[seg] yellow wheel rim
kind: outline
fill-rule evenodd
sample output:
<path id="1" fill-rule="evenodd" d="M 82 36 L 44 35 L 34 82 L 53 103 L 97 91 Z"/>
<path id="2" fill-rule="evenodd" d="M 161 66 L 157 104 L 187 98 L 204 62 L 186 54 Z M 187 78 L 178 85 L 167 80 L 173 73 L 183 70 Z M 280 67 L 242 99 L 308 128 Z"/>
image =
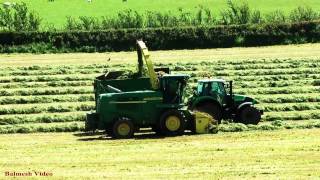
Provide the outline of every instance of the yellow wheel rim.
<path id="1" fill-rule="evenodd" d="M 130 132 L 130 128 L 128 124 L 124 123 L 123 123 L 119 125 L 117 129 L 119 134 L 122 136 L 125 136 L 129 134 Z"/>
<path id="2" fill-rule="evenodd" d="M 174 116 L 169 116 L 166 118 L 166 121 L 165 125 L 166 123 L 166 128 L 171 131 L 177 131 L 180 127 L 180 119 L 178 117 Z"/>

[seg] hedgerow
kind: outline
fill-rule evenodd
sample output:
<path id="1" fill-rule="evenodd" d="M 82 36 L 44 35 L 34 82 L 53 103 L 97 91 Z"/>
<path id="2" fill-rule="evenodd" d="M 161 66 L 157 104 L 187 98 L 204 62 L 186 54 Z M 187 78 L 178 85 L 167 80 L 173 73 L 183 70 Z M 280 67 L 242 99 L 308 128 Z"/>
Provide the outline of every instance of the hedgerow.
<path id="1" fill-rule="evenodd" d="M 248 25 L 217 26 L 189 27 L 156 28 L 148 29 L 117 29 L 90 31 L 76 31 L 54 32 L 0 32 L 0 53 L 27 52 L 37 52 L 41 53 L 50 52 L 93 52 L 116 51 L 127 51 L 135 49 L 135 39 L 143 39 L 148 42 L 148 47 L 152 50 L 183 49 L 210 48 L 240 46 L 255 46 L 281 44 L 295 43 L 316 42 L 320 41 L 320 25 L 319 21 L 308 22 L 276 24 Z M 238 41 L 240 36 L 242 40 L 240 44 Z"/>

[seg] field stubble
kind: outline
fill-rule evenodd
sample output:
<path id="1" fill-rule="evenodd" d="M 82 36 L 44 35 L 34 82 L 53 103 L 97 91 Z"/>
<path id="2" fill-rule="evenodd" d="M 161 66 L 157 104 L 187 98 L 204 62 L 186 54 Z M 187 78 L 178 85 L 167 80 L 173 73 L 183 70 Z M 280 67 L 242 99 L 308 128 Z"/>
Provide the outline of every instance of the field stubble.
<path id="1" fill-rule="evenodd" d="M 160 138 L 151 138 L 147 135 L 141 135 L 131 140 L 110 140 L 102 135 L 84 136 L 80 133 L 38 133 L 26 135 L 0 135 L 0 154 L 0 163 L 5 165 L 0 167 L 0 172 L 11 171 L 42 170 L 53 174 L 52 178 L 61 179 L 69 178 L 86 179 L 108 178 L 115 179 L 121 178 L 148 179 L 176 178 L 233 179 L 245 178 L 274 179 L 282 178 L 287 179 L 316 179 L 320 177 L 318 169 L 320 156 L 320 146 L 317 140 L 320 134 L 319 129 L 302 130 L 297 129 L 293 130 L 284 130 L 269 132 L 263 132 L 255 131 L 235 133 L 222 133 L 215 135 L 201 135 Z"/>

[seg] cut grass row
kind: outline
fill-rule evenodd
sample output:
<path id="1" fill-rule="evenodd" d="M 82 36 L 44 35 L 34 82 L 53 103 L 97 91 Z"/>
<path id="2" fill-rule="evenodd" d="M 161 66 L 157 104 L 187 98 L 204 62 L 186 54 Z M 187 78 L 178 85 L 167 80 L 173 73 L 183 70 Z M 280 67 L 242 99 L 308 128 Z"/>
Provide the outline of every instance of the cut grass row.
<path id="1" fill-rule="evenodd" d="M 51 82 L 22 82 L 4 83 L 0 83 L 0 88 L 5 89 L 10 89 L 27 88 L 38 88 L 57 87 L 75 87 L 90 86 L 92 85 L 92 81 L 55 81 Z"/>
<path id="2" fill-rule="evenodd" d="M 302 67 L 298 64 L 290 65 L 286 68 L 280 64 L 272 66 L 263 65 L 262 67 L 257 67 L 256 65 L 250 68 L 245 68 L 242 66 L 234 66 L 230 65 L 224 66 L 218 65 L 205 65 L 206 67 L 199 65 L 188 65 L 181 63 L 182 64 L 178 64 L 173 65 L 169 65 L 173 71 L 202 71 L 204 70 L 212 73 L 212 75 L 223 75 L 225 74 L 231 76 L 236 76 L 265 75 L 277 75 L 306 74 L 304 73 L 313 74 L 317 74 L 314 72 L 319 72 L 320 68 L 319 69 L 320 64 L 313 63 L 308 67 Z M 14 77 L 19 76 L 32 76 L 65 75 L 67 74 L 72 76 L 72 74 L 84 75 L 88 75 L 100 73 L 106 71 L 106 68 L 102 69 L 77 69 L 75 66 L 75 69 L 64 69 L 52 70 L 46 71 L 48 70 L 24 71 L 3 71 L 0 73 L 0 77 L 6 77 L 10 76 Z M 113 71 L 117 69 L 114 68 L 108 68 L 109 71 Z M 131 71 L 135 69 L 126 69 L 124 70 Z"/>
<path id="3" fill-rule="evenodd" d="M 16 105 L 18 104 L 12 105 L 0 105 L 0 115 L 19 114 L 26 114 L 47 113 L 65 112 L 86 111 L 90 111 L 94 109 L 95 105 L 93 101 L 89 101 L 91 102 L 87 102 L 69 103 L 70 102 L 64 103 L 58 103 L 38 104 L 28 104 Z"/>
<path id="4" fill-rule="evenodd" d="M 217 72 L 213 71 L 213 75 L 216 76 L 254 76 L 252 75 L 258 76 L 277 75 L 299 75 L 312 74 L 316 74 L 320 72 L 320 68 L 295 68 L 291 69 L 265 69 L 245 70 L 237 70 L 219 71 Z"/>
<path id="5" fill-rule="evenodd" d="M 292 86 L 288 87 L 275 87 L 269 88 L 271 87 L 260 88 L 262 87 L 253 89 L 251 88 L 240 88 L 236 90 L 235 89 L 235 93 L 241 94 L 256 95 L 260 95 L 265 94 L 263 95 L 271 94 L 269 95 L 280 94 L 304 94 L 309 93 L 307 94 L 320 92 L 320 87 L 318 86 Z"/>
<path id="6" fill-rule="evenodd" d="M 41 123 L 46 123 L 63 122 L 80 121 L 84 121 L 86 114 L 90 109 L 86 109 L 86 111 L 61 112 L 57 113 L 46 113 L 46 112 L 34 114 L 20 114 L 0 115 L 0 125 L 20 124 Z M 311 119 L 320 119 L 319 109 L 314 110 L 295 111 L 271 112 L 266 112 L 263 117 L 262 121 L 298 121 L 305 120 L 307 121 Z"/>
<path id="7" fill-rule="evenodd" d="M 0 84 L 5 83 L 6 83 L 7 86 L 9 83 L 17 83 L 38 82 L 42 82 L 77 81 L 90 81 L 92 82 L 94 78 L 101 74 L 80 75 L 76 75 L 74 74 L 72 75 L 58 75 L 40 76 L 18 77 L 0 77 Z M 232 76 L 227 74 L 221 73 L 219 77 L 223 77 L 226 79 L 233 79 L 239 81 L 237 82 L 257 81 L 280 81 L 287 80 L 285 81 L 292 80 L 314 80 L 315 83 L 320 83 L 319 80 L 320 75 L 316 72 L 313 73 L 315 74 L 309 74 L 305 73 L 300 75 L 299 74 L 295 75 L 294 74 L 290 75 L 258 75 L 242 76 L 236 75 L 238 76 Z M 210 72 L 208 71 L 200 71 L 193 73 L 195 72 L 190 73 L 190 76 L 194 78 L 190 80 L 193 81 L 195 82 L 198 79 L 212 77 L 217 77 Z M 178 73 L 182 71 L 179 71 L 175 73 Z"/>
<path id="8" fill-rule="evenodd" d="M 36 76 L 43 75 L 55 75 L 74 74 L 90 74 L 97 73 L 101 73 L 106 69 L 77 69 L 76 67 L 73 69 L 64 69 L 62 68 L 50 70 L 41 70 L 27 71 L 23 70 L 13 71 L 4 71 L 0 72 L 0 77 L 7 76 L 33 76 L 38 75 Z"/>
<path id="9" fill-rule="evenodd" d="M 0 96 L 22 96 L 49 95 L 66 95 L 71 94 L 69 95 L 76 94 L 88 94 L 93 93 L 93 89 L 92 85 L 90 86 L 78 86 L 50 87 L 41 87 L 39 90 L 39 87 L 28 88 L 24 88 L 10 89 L 0 90 Z M 235 90 L 236 93 L 241 94 L 250 94 L 255 95 L 268 94 L 272 95 L 273 94 L 297 94 L 314 93 L 319 92 L 320 88 L 319 86 L 312 86 L 308 85 L 310 86 L 301 86 L 279 87 L 272 87 L 274 88 L 266 87 L 262 87 L 251 89 L 253 88 L 239 88 Z M 196 83 L 192 83 L 192 87 L 196 88 Z M 236 83 L 236 86 L 243 86 L 245 85 L 241 84 Z"/>
<path id="10" fill-rule="evenodd" d="M 234 84 L 234 89 L 236 93 L 243 94 L 256 94 L 260 95 L 267 94 L 290 94 L 294 93 L 295 94 L 308 93 L 310 94 L 314 92 L 319 92 L 320 81 L 316 80 L 308 80 L 296 81 L 298 80 L 290 81 L 284 81 L 274 82 L 270 81 L 246 82 L 242 82 L 236 81 L 239 79 L 232 79 L 235 81 Z M 195 78 L 193 83 L 189 83 L 188 89 L 195 89 L 197 85 L 197 78 L 196 80 Z M 296 86 L 299 85 L 300 83 L 300 86 Z"/>
<path id="11" fill-rule="evenodd" d="M 92 94 L 84 94 L 80 95 L 54 95 L 32 96 L 16 96 L 0 97 L 0 105 L 17 104 L 25 104 L 44 103 L 73 102 L 77 102 L 94 101 L 94 95 Z M 309 93 L 311 94 L 305 93 L 307 94 L 300 94 L 294 95 L 290 94 L 260 95 L 254 95 L 253 97 L 257 99 L 262 103 L 292 103 L 313 102 L 320 102 L 320 94 L 318 93 Z"/>
<path id="12" fill-rule="evenodd" d="M 289 111 L 285 112 L 285 111 L 280 113 L 278 112 L 269 112 L 265 113 L 264 118 L 262 118 L 266 121 L 274 121 L 279 120 L 286 121 L 291 120 L 295 121 L 306 120 L 315 119 L 319 120 L 320 119 L 320 115 L 319 110 L 308 110 L 304 111 Z"/>
<path id="13" fill-rule="evenodd" d="M 6 125 L 0 126 L 0 134 L 17 133 L 24 133 L 47 132 L 69 132 L 84 131 L 84 122 L 55 122 L 53 123 L 32 123 L 28 124 L 10 125 Z M 266 131 L 284 129 L 305 129 L 320 128 L 320 120 L 309 120 L 301 123 L 301 122 L 297 123 L 293 122 L 286 122 L 279 120 L 269 123 L 262 123 L 258 125 L 247 125 L 236 123 L 230 123 L 222 124 L 218 127 L 220 132 L 238 132 L 247 131 L 260 130 L 258 131 L 264 130 Z"/>
<path id="14" fill-rule="evenodd" d="M 305 103 L 277 103 L 261 104 L 257 105 L 265 111 L 263 112 L 276 112 L 293 111 L 297 111 L 314 110 L 320 110 L 320 102 L 312 103 L 313 102 L 309 102 Z"/>
<path id="15" fill-rule="evenodd" d="M 292 68 L 312 68 L 319 67 L 319 57 L 309 58 L 301 58 L 297 59 L 285 58 L 279 59 L 275 58 L 261 59 L 232 59 L 214 60 L 208 60 L 215 57 L 207 57 L 206 61 L 199 61 L 197 58 L 203 59 L 203 57 L 193 57 L 193 60 L 179 60 L 178 55 L 175 60 L 171 59 L 170 62 L 160 63 L 159 61 L 155 61 L 155 66 L 158 67 L 167 66 L 172 68 L 184 66 L 189 68 L 193 66 L 197 66 L 200 68 L 209 66 L 215 70 L 225 70 L 223 69 L 232 70 L 259 69 L 274 69 L 281 68 L 285 69 Z M 137 63 L 136 59 L 135 54 L 132 54 L 132 60 L 124 62 L 118 61 L 120 62 L 114 61 L 108 62 L 107 60 L 108 54 L 102 56 L 106 60 L 99 64 L 77 65 L 70 64 L 66 65 L 62 65 L 52 64 L 48 65 L 18 66 L 4 66 L 0 67 L 1 73 L 9 74 L 15 72 L 19 74 L 29 74 L 37 73 L 40 71 L 48 72 L 53 71 L 58 71 L 59 73 L 67 71 L 83 72 L 100 70 L 111 69 L 127 68 Z M 87 61 L 92 60 L 88 57 L 81 57 Z M 157 52 L 159 53 L 164 53 L 161 51 Z M 214 51 L 214 55 L 218 52 Z M 121 57 L 121 59 L 125 59 L 125 57 Z M 233 55 L 229 53 L 229 57 L 230 56 Z M 250 53 L 247 51 L 244 53 Z M 113 57 L 116 59 L 118 57 Z M 163 54 L 160 56 L 164 56 Z M 162 57 L 158 57 L 161 59 Z"/>
<path id="16" fill-rule="evenodd" d="M 235 80 L 235 87 L 240 88 L 271 88 L 269 89 L 276 87 L 285 87 L 290 88 L 291 86 L 295 86 L 299 85 L 304 86 L 318 86 L 320 85 L 320 81 L 318 80 L 301 80 L 275 81 L 259 81 L 253 82 L 255 81 L 247 82 L 237 82 L 238 79 L 233 79 L 231 80 Z"/>
<path id="17" fill-rule="evenodd" d="M 33 96 L 24 96 L 0 97 L 0 105 L 17 104 L 25 104 L 44 103 L 52 103 L 71 102 L 79 102 L 94 101 L 94 97 L 93 93 L 89 93 L 91 94 L 75 95 L 53 95 Z"/>
<path id="18" fill-rule="evenodd" d="M 24 96 L 47 95 L 54 95 L 77 94 L 86 94 L 93 93 L 93 87 L 91 86 L 83 86 L 79 87 L 68 87 L 48 88 L 40 88 L 42 89 L 37 88 L 19 89 L 14 89 L 0 90 L 0 96 Z"/>
<path id="19" fill-rule="evenodd" d="M 255 81 L 239 81 L 240 77 L 230 77 L 226 80 L 234 80 L 236 90 L 239 90 L 241 92 L 245 92 L 250 89 L 253 91 L 258 91 L 262 89 L 271 89 L 269 90 L 280 88 L 287 88 L 291 89 L 291 87 L 297 87 L 297 85 L 304 84 L 300 88 L 304 87 L 311 88 L 311 86 L 320 86 L 320 80 L 302 78 L 302 80 L 274 81 L 261 81 L 263 80 Z M 70 88 L 79 88 L 92 86 L 92 80 L 85 81 L 63 81 L 41 82 L 24 82 L 4 83 L 0 83 L 0 88 L 4 90 L 1 91 L 11 91 L 11 89 L 32 88 L 57 88 L 61 87 Z M 200 78 L 190 78 L 189 83 L 191 87 L 195 87 L 197 82 Z"/>
<path id="20" fill-rule="evenodd" d="M 22 114 L 4 115 L 0 116 L 0 125 L 21 124 L 40 123 L 46 123 L 65 122 L 79 121 L 83 121 L 85 120 L 85 116 L 88 111 L 76 111 L 74 112 L 70 112 L 50 113 L 30 114 Z"/>
<path id="21" fill-rule="evenodd" d="M 184 73 L 190 74 L 191 77 L 201 78 L 202 77 L 224 77 L 230 79 L 239 79 L 245 81 L 273 81 L 290 80 L 315 79 L 319 79 L 319 71 L 316 71 L 312 73 L 292 74 L 281 74 L 271 75 L 273 74 L 265 75 L 258 75 L 260 74 L 254 75 L 234 75 L 230 74 L 227 72 L 220 72 L 204 71 L 195 71 L 197 72 L 191 71 L 189 71 Z M 177 71 L 181 73 L 183 72 L 181 71 Z"/>
<path id="22" fill-rule="evenodd" d="M 1 68 L 0 76 L 22 76 L 47 75 L 70 74 L 85 74 L 100 73 L 106 70 L 106 69 L 111 70 L 115 70 L 117 66 L 116 65 L 110 66 L 108 65 L 104 66 L 100 66 L 98 65 L 93 67 L 75 66 L 60 66 L 53 68 L 39 67 L 39 69 L 33 70 L 27 70 L 15 69 L 11 68 L 9 69 Z M 303 70 L 307 70 L 311 68 L 316 68 L 320 66 L 320 63 L 314 62 L 292 62 L 290 63 L 285 62 L 281 63 L 269 63 L 251 64 L 251 63 L 240 65 L 221 64 L 217 63 L 208 65 L 213 72 L 216 71 L 230 71 L 230 73 L 233 71 L 255 70 L 257 71 L 261 70 L 268 71 L 268 70 L 279 71 L 293 71 L 297 70 L 299 71 Z M 186 71 L 189 70 L 207 70 L 207 64 L 205 69 L 203 66 L 199 66 L 199 63 L 178 63 L 174 64 L 172 63 L 168 65 L 171 66 L 173 70 L 177 71 L 182 70 Z M 131 64 L 126 64 L 128 68 Z M 162 64 L 161 66 L 167 66 Z M 160 67 L 159 65 L 155 67 Z"/>
<path id="23" fill-rule="evenodd" d="M 278 104 L 285 103 L 293 103 L 312 102 L 320 102 L 320 93 L 313 93 L 309 94 L 308 93 L 304 94 L 285 94 L 267 95 L 258 95 L 252 96 L 258 99 L 261 103 L 280 103 Z"/>
<path id="24" fill-rule="evenodd" d="M 21 82 L 44 82 L 63 81 L 80 81 L 91 80 L 91 81 L 97 76 L 101 74 L 80 75 L 74 74 L 71 75 L 57 75 L 39 76 L 33 76 L 21 77 L 17 76 L 9 77 L 0 77 L 0 83 Z"/>
<path id="25" fill-rule="evenodd" d="M 94 101 L 90 101 L 88 102 L 77 102 L 79 103 L 73 102 L 60 103 L 36 104 L 23 104 L 17 105 L 19 104 L 9 105 L 0 105 L 0 115 L 20 115 L 25 114 L 48 113 L 70 112 L 81 111 L 90 111 L 95 109 Z M 295 111 L 318 110 L 320 110 L 320 102 L 309 102 L 305 103 L 270 103 L 258 104 L 258 107 L 267 112 L 276 112 Z M 0 118 L 4 116 L 0 116 Z"/>
<path id="26" fill-rule="evenodd" d="M 48 124 L 42 123 L 26 124 L 18 125 L 8 125 L 0 126 L 0 132 L 1 134 L 16 133 L 25 133 L 44 132 L 73 132 L 80 131 L 84 130 L 84 126 L 83 123 L 77 122 L 65 122 L 63 123 L 52 123 Z"/>

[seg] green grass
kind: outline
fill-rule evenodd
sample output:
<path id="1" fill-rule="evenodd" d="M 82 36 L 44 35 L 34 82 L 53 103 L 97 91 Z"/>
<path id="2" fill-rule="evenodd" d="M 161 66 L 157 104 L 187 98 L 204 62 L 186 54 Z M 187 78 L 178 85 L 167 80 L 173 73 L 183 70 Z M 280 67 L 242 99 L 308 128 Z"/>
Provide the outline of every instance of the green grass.
<path id="1" fill-rule="evenodd" d="M 318 141 L 320 134 L 320 129 L 311 129 L 309 130 L 285 130 L 266 132 L 255 131 L 235 133 L 222 133 L 215 135 L 201 135 L 154 139 L 149 136 L 141 136 L 134 140 L 109 140 L 102 135 L 84 136 L 80 134 L 64 133 L 55 133 L 20 135 L 0 135 L 0 165 L 0 178 L 4 178 L 4 172 L 9 171 L 23 172 L 34 171 L 45 171 L 53 174 L 52 179 L 96 179 L 100 178 L 109 179 L 129 178 L 134 179 L 180 179 L 187 178 L 216 179 L 220 178 L 229 179 L 249 179 L 253 178 L 262 179 L 320 179 L 320 172 L 318 168 L 320 164 L 320 146 Z"/>
<path id="2" fill-rule="evenodd" d="M 43 20 L 44 26 L 53 25 L 57 27 L 61 27 L 65 24 L 67 16 L 75 17 L 84 16 L 91 16 L 95 17 L 108 16 L 115 16 L 120 11 L 127 9 L 137 10 L 138 12 L 153 11 L 167 12 L 178 13 L 180 7 L 181 8 L 186 11 L 195 12 L 199 5 L 212 9 L 215 15 L 219 15 L 219 12 L 227 7 L 225 0 L 190 0 L 186 3 L 185 1 L 180 1 L 164 0 L 160 1 L 142 0 L 127 0 L 127 2 L 122 2 L 122 0 L 93 0 L 91 4 L 84 0 L 55 0 L 55 2 L 50 2 L 47 0 L 40 1 L 30 0 L 0 0 L 0 2 L 26 2 L 30 9 L 38 13 Z M 248 0 L 249 5 L 253 9 L 261 10 L 264 13 L 268 13 L 280 9 L 286 13 L 299 6 L 309 6 L 318 12 L 320 9 L 320 4 L 318 0 L 266 0 L 262 1 L 252 0 Z M 235 0 L 238 2 L 242 2 L 242 0 Z"/>

